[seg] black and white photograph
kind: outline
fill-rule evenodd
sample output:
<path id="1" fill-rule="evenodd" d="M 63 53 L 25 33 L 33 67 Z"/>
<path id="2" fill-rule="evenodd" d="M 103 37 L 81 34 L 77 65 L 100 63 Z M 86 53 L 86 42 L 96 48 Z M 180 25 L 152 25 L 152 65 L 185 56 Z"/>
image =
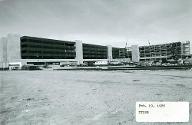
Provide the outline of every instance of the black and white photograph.
<path id="1" fill-rule="evenodd" d="M 0 0 L 0 125 L 192 125 L 192 0 Z"/>

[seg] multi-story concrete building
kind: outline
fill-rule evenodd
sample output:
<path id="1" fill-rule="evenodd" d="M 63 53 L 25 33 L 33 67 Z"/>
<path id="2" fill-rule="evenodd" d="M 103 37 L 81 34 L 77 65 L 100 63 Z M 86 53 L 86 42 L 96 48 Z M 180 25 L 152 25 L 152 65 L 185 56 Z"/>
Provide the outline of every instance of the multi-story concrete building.
<path id="1" fill-rule="evenodd" d="M 114 56 L 112 54 L 113 48 L 109 45 L 107 46 L 90 44 L 82 43 L 82 41 L 65 41 L 49 39 L 33 37 L 26 36 L 12 35 L 8 35 L 7 37 L 3 37 L 1 40 L 0 45 L 0 52 L 1 50 L 0 58 L 1 68 L 9 67 L 11 65 L 20 65 L 33 64 L 37 65 L 52 64 L 59 64 L 63 62 L 75 62 L 78 64 L 83 64 L 83 62 L 89 62 L 102 61 L 100 60 L 107 61 L 112 61 Z M 116 60 L 118 58 L 122 58 L 120 54 L 124 54 L 119 52 L 116 56 Z M 124 56 L 123 58 L 128 58 Z"/>
<path id="2" fill-rule="evenodd" d="M 139 47 L 139 51 L 140 61 L 153 60 L 165 60 L 174 59 L 176 60 L 185 58 L 189 56 L 190 56 L 190 42 L 188 41 L 184 42 L 176 42 L 164 44 L 153 45 L 145 46 L 141 46 Z"/>
<path id="3" fill-rule="evenodd" d="M 78 64 L 76 65 L 82 64 L 85 62 L 108 61 L 107 62 L 120 60 L 121 61 L 129 61 L 136 62 L 150 60 L 157 60 L 155 61 L 161 60 L 176 59 L 185 58 L 190 56 L 190 41 L 184 42 L 176 42 L 172 43 L 155 45 L 145 46 L 132 45 L 131 47 L 127 47 L 123 48 L 113 47 L 110 45 L 105 46 L 101 45 L 96 45 L 92 44 L 82 43 L 82 41 L 69 41 L 57 40 L 42 38 L 14 35 L 9 35 L 0 39 L 0 68 L 5 68 L 16 65 L 20 67 L 27 64 L 41 65 L 50 64 L 59 64 L 67 62 L 72 62 Z"/>

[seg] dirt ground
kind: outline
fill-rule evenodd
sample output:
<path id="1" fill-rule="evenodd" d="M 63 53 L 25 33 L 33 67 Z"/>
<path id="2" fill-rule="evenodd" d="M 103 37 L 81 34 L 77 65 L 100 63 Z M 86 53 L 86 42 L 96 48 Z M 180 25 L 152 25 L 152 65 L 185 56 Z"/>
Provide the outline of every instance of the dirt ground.
<path id="1" fill-rule="evenodd" d="M 191 114 L 192 110 L 192 106 L 190 104 L 190 119 L 189 123 L 137 123 L 135 119 L 135 103 L 138 101 L 192 101 L 192 71 L 187 71 L 170 70 L 166 71 L 8 71 L 0 72 L 0 124 L 3 125 L 163 125 L 192 125 L 192 118 Z"/>

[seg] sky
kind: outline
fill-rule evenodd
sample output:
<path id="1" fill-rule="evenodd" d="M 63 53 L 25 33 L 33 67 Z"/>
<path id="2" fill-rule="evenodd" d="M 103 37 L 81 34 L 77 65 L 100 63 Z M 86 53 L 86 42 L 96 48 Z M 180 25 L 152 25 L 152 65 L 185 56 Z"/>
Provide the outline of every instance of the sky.
<path id="1" fill-rule="evenodd" d="M 184 41 L 188 40 L 192 41 L 192 0 L 0 0 L 0 37 L 7 35 L 8 33 L 24 35 L 38 37 L 42 37 L 63 40 L 81 40 L 86 43 L 109 45 L 120 47 L 124 47 L 126 44 L 130 46 L 134 44 L 143 45 L 148 45 L 148 41 L 152 44 L 165 43 L 179 41 Z"/>

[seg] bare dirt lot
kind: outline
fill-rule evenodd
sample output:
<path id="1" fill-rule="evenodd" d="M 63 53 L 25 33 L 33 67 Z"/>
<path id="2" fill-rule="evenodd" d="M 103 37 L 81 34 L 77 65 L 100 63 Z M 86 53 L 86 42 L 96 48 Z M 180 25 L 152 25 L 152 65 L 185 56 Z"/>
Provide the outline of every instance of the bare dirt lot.
<path id="1" fill-rule="evenodd" d="M 186 71 L 171 70 L 167 71 L 8 71 L 0 72 L 0 124 L 3 125 L 157 125 L 161 124 L 165 125 L 167 124 L 180 125 L 191 125 L 192 123 L 191 117 L 192 107 L 190 104 L 190 119 L 189 123 L 137 123 L 135 119 L 135 103 L 138 101 L 192 101 L 192 71 Z"/>

